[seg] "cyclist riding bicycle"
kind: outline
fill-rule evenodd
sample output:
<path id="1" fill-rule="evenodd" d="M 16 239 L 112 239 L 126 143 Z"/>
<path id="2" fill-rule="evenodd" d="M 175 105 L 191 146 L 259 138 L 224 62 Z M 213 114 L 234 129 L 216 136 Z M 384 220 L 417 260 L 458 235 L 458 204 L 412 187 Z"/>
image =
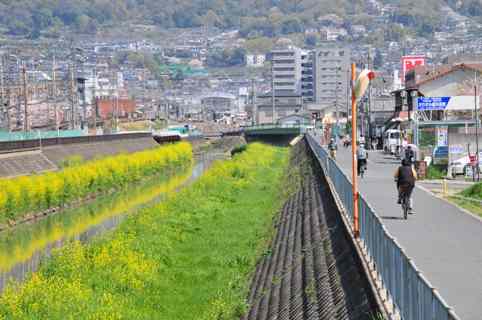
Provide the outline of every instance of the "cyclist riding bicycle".
<path id="1" fill-rule="evenodd" d="M 331 138 L 329 143 L 328 148 L 329 149 L 331 158 L 335 159 L 336 157 L 337 144 L 333 138 Z"/>
<path id="2" fill-rule="evenodd" d="M 358 147 L 357 150 L 357 173 L 359 177 L 360 176 L 361 168 L 363 165 L 366 170 L 367 166 L 367 162 L 368 154 L 365 148 L 363 143 L 359 143 L 357 142 Z"/>
<path id="3" fill-rule="evenodd" d="M 410 164 L 411 165 L 415 164 L 415 153 L 411 145 L 408 145 L 405 150 L 405 152 L 404 159 L 408 161 Z"/>
<path id="4" fill-rule="evenodd" d="M 398 199 L 397 203 L 401 205 L 401 199 L 403 194 L 405 194 L 409 200 L 409 213 L 414 215 L 413 206 L 413 202 L 411 197 L 417 178 L 417 174 L 411 163 L 408 159 L 403 159 L 400 167 L 396 171 L 394 175 L 395 180 L 397 184 L 398 195 Z"/>

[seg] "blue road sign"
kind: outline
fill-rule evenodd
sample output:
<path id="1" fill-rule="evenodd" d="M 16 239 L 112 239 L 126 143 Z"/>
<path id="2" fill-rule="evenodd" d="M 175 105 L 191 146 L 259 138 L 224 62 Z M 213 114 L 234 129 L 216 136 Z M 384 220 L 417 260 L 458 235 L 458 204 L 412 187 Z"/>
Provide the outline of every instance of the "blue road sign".
<path id="1" fill-rule="evenodd" d="M 451 97 L 420 97 L 416 100 L 418 100 L 417 109 L 418 111 L 433 110 L 445 110 L 447 106 L 449 103 Z"/>

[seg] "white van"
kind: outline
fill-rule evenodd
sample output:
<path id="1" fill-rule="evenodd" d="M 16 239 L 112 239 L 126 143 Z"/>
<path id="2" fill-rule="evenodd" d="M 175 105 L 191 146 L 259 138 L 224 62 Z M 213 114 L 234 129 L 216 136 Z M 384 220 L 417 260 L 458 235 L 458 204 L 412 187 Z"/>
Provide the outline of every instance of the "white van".
<path id="1" fill-rule="evenodd" d="M 383 138 L 384 152 L 392 154 L 396 154 L 397 150 L 401 147 L 401 131 L 397 129 L 388 129 L 384 134 Z"/>

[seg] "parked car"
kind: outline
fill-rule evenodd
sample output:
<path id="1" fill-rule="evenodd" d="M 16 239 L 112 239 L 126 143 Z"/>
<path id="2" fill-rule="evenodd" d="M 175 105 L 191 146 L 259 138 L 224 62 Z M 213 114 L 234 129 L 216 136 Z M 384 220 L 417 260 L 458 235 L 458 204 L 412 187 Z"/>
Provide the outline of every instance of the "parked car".
<path id="1" fill-rule="evenodd" d="M 466 167 L 470 162 L 468 155 L 459 159 L 455 160 L 450 163 L 450 165 L 452 172 L 453 175 L 461 175 L 465 174 Z"/>
<path id="2" fill-rule="evenodd" d="M 465 156 L 461 158 L 451 162 L 450 164 L 453 176 L 454 175 L 465 175 L 467 168 L 470 164 L 470 160 L 469 156 Z M 482 165 L 482 159 L 479 159 L 479 169 L 481 169 Z"/>
<path id="3" fill-rule="evenodd" d="M 439 146 L 434 149 L 433 154 L 432 160 L 434 165 L 447 165 L 448 163 L 448 158 L 449 150 L 448 146 Z"/>

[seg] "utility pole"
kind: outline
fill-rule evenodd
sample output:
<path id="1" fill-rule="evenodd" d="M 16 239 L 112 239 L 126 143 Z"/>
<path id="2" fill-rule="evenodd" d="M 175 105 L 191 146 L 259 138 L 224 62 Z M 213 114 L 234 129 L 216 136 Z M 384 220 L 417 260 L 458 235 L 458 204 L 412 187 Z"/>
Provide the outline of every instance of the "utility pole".
<path id="1" fill-rule="evenodd" d="M 97 61 L 93 62 L 95 63 L 93 71 L 93 86 L 92 90 L 93 108 L 92 112 L 93 114 L 93 129 L 94 127 L 96 133 L 94 134 L 97 134 L 97 123 L 98 109 L 96 93 L 97 79 L 97 72 L 96 68 L 97 64 Z"/>
<path id="2" fill-rule="evenodd" d="M 366 137 L 366 141 L 371 148 L 372 143 L 371 142 L 372 135 L 371 124 L 371 101 L 372 85 L 371 81 L 370 81 L 368 89 L 368 95 L 367 116 L 367 125 L 368 137 Z M 369 47 L 368 50 L 368 58 L 367 69 L 370 70 L 371 64 L 371 47 Z"/>
<path id="3" fill-rule="evenodd" d="M 59 121 L 58 117 L 57 100 L 57 95 L 56 76 L 56 58 L 55 53 L 53 57 L 52 68 L 52 81 L 53 85 L 52 92 L 54 107 L 55 130 L 58 132 L 59 130 Z"/>
<path id="4" fill-rule="evenodd" d="M 338 86 L 339 78 L 338 80 L 339 74 L 339 65 L 336 66 L 335 86 L 335 110 L 336 124 L 335 141 L 339 140 L 338 139 L 339 121 L 339 116 L 338 97 Z"/>
<path id="5" fill-rule="evenodd" d="M 351 76 L 351 72 L 349 68 L 346 71 L 347 75 L 346 92 L 346 113 L 347 125 L 349 119 L 350 111 L 349 111 L 351 106 L 350 103 L 350 96 Z"/>
<path id="6" fill-rule="evenodd" d="M 274 126 L 275 122 L 275 87 L 274 89 L 275 85 L 274 78 L 275 80 L 274 71 L 274 59 L 272 59 L 271 69 L 272 71 L 272 123 Z"/>
<path id="7" fill-rule="evenodd" d="M 256 99 L 255 94 L 256 96 L 255 89 L 255 81 L 254 77 L 251 81 L 251 96 L 252 114 L 252 125 L 255 125 L 256 123 Z"/>
<path id="8" fill-rule="evenodd" d="M 477 97 L 478 93 L 477 91 L 478 83 L 477 70 L 475 73 L 474 94 L 474 106 L 475 122 L 475 126 L 476 146 L 476 159 L 477 163 L 476 164 L 475 169 L 477 173 L 477 181 L 480 181 L 480 169 L 479 160 L 480 162 L 479 155 L 479 144 L 478 133 L 479 113 L 477 109 L 479 109 L 479 107 L 477 104 L 478 100 Z"/>
<path id="9" fill-rule="evenodd" d="M 81 77 L 78 77 L 77 80 L 80 83 L 82 106 L 81 129 L 84 130 L 86 127 L 88 132 L 88 129 L 87 109 L 86 92 L 87 88 L 86 84 L 85 67 L 84 68 L 85 61 L 83 57 L 82 56 L 81 65 Z"/>
<path id="10" fill-rule="evenodd" d="M 8 107 L 5 101 L 4 94 L 4 82 L 3 63 L 3 54 L 0 58 L 0 101 L 2 109 L 4 113 L 4 118 L 3 120 L 7 122 L 7 129 L 9 132 L 10 127 L 8 119 L 9 119 L 8 112 Z"/>
<path id="11" fill-rule="evenodd" d="M 118 105 L 118 99 L 119 95 L 118 86 L 118 81 L 117 72 L 118 71 L 114 70 L 114 78 L 115 86 L 114 109 L 115 121 L 114 126 L 116 133 L 118 129 L 118 116 L 119 118 L 118 112 L 119 114 Z"/>
<path id="12" fill-rule="evenodd" d="M 70 127 L 72 130 L 75 129 L 75 124 L 76 126 L 75 119 L 75 111 L 76 113 L 75 106 L 75 87 L 74 68 L 74 63 L 72 60 L 71 65 L 71 83 L 70 87 L 71 105 L 71 112 L 70 123 Z"/>
<path id="13" fill-rule="evenodd" d="M 22 69 L 23 79 L 24 104 L 24 131 L 25 133 L 29 131 L 28 118 L 28 98 L 27 75 L 26 66 L 25 63 Z"/>
<path id="14" fill-rule="evenodd" d="M 356 68 L 355 64 L 353 62 L 351 65 L 351 95 L 352 117 L 352 175 L 353 215 L 353 227 L 354 237 L 358 238 L 360 234 L 359 227 L 359 219 L 358 204 L 359 198 L 358 189 L 357 166 L 357 159 L 356 155 L 357 143 L 357 108 L 355 92 Z"/>

